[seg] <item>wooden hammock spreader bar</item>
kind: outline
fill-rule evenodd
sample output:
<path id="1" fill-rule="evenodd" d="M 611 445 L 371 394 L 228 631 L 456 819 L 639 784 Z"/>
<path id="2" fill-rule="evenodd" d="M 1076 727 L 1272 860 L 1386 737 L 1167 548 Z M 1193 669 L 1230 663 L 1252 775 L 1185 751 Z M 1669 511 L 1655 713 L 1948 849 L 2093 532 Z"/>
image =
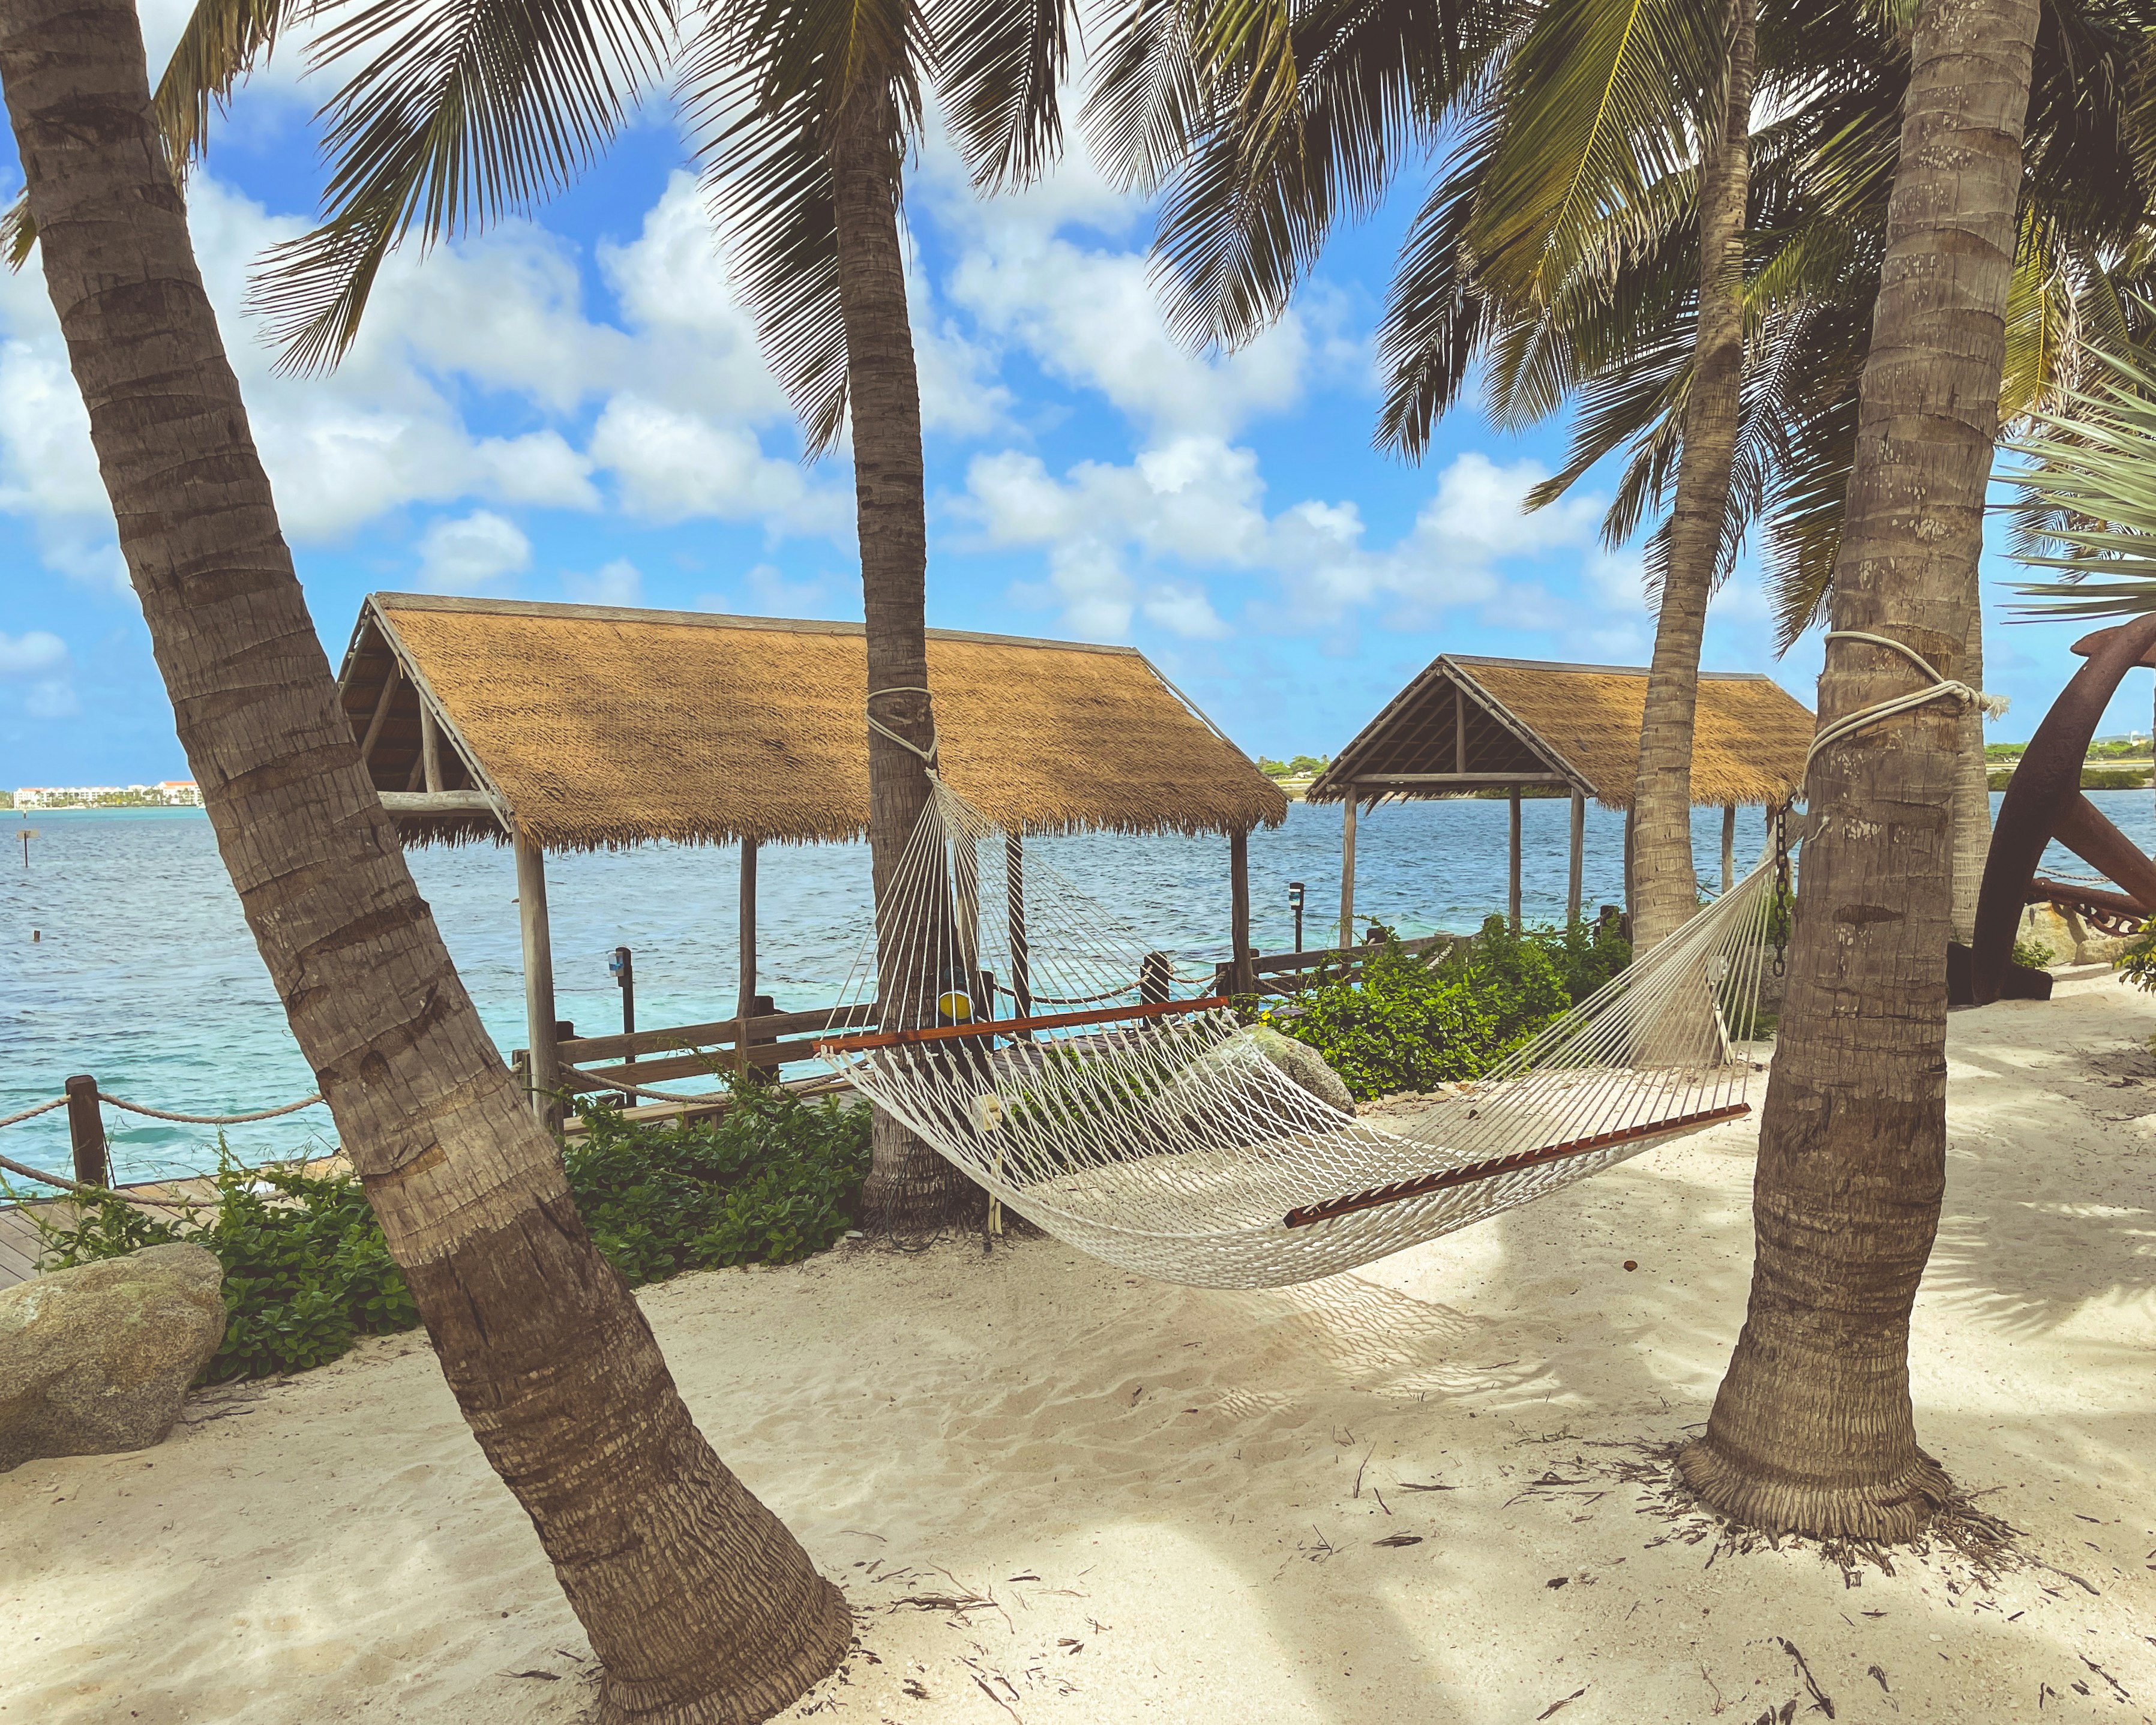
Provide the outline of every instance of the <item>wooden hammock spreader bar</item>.
<path id="1" fill-rule="evenodd" d="M 1123 1006 L 1053 1014 L 981 1020 L 965 1024 L 929 1027 L 820 1041 L 816 1045 L 819 1053 L 842 1053 L 897 1045 L 973 1037 L 1007 1035 L 1022 1031 L 1145 1019 L 1199 1011 L 1226 1006 L 1224 997 L 1208 996 L 1193 999 Z"/>
<path id="2" fill-rule="evenodd" d="M 1713 1109 L 1635 1125 L 1548 1147 L 1512 1153 L 1435 1173 L 1399 1181 L 1289 1211 L 1283 1220 L 1288 1228 L 1308 1226 L 1325 1220 L 1489 1178 L 1518 1169 L 1577 1156 L 1620 1143 L 1744 1116 L 1751 1111 L 1749 1103 L 1741 1102 Z"/>

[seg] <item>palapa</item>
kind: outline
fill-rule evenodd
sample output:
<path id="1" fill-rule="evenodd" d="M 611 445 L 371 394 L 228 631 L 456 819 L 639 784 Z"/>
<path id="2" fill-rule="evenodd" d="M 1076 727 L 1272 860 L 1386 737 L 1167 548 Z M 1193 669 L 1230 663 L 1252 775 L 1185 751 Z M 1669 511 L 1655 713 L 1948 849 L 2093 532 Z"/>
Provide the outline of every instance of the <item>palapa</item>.
<path id="1" fill-rule="evenodd" d="M 424 788 L 483 793 L 488 806 L 455 814 L 397 812 L 408 843 L 501 838 L 505 815 L 546 850 L 589 850 L 655 839 L 709 843 L 844 841 L 865 835 L 867 812 L 865 643 L 861 624 L 382 593 L 366 600 L 339 678 L 341 700 L 377 788 L 395 797 Z M 1024 833 L 1239 834 L 1285 820 L 1284 795 L 1136 649 L 930 629 L 928 655 L 943 775 L 960 795 L 1000 827 Z M 424 726 L 435 727 L 438 774 L 426 785 Z"/>
<path id="2" fill-rule="evenodd" d="M 1643 721 L 1648 671 L 1644 668 L 1558 663 L 1447 654 L 1440 655 L 1337 755 L 1306 793 L 1314 803 L 1343 800 L 1352 783 L 1360 802 L 1460 794 L 1463 784 L 1356 783 L 1390 775 L 1476 775 L 1565 785 L 1613 809 L 1629 809 Z M 1798 793 L 1815 722 L 1813 714 L 1769 677 L 1756 673 L 1704 672 L 1700 675 L 1691 780 L 1692 801 L 1705 805 L 1780 804 Z"/>

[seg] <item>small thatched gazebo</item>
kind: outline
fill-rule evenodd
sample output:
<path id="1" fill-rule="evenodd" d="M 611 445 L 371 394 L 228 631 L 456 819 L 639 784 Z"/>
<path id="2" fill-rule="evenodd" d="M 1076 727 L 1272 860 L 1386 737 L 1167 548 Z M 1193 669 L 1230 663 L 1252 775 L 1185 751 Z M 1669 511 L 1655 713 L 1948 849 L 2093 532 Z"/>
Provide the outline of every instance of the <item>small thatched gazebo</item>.
<path id="1" fill-rule="evenodd" d="M 858 840 L 867 834 L 866 660 L 862 624 L 381 593 L 365 601 L 339 675 L 340 697 L 373 781 L 408 844 L 491 839 L 516 845 L 533 1087 L 550 1091 L 557 1042 L 543 853 L 665 840 L 742 845 L 740 1023 L 756 1015 L 755 861 L 762 843 Z M 1012 835 L 1106 831 L 1224 834 L 1232 851 L 1231 948 L 1240 965 L 1249 955 L 1247 834 L 1286 819 L 1284 795 L 1136 649 L 930 629 L 927 651 L 944 778 L 960 795 Z M 665 1033 L 603 1040 L 631 1059 Z"/>
<path id="2" fill-rule="evenodd" d="M 1308 801 L 1344 803 L 1341 943 L 1353 940 L 1355 834 L 1358 807 L 1499 789 L 1510 791 L 1509 913 L 1515 928 L 1520 922 L 1521 792 L 1529 787 L 1569 790 L 1572 801 L 1568 916 L 1579 916 L 1586 798 L 1626 811 L 1626 880 L 1631 872 L 1630 804 L 1643 722 L 1648 671 L 1645 669 L 1440 654 L 1335 757 L 1306 793 Z M 1724 807 L 1724 875 L 1732 870 L 1736 807 L 1784 804 L 1799 793 L 1815 718 L 1772 679 L 1757 673 L 1704 672 L 1700 675 L 1691 781 L 1694 803 Z"/>

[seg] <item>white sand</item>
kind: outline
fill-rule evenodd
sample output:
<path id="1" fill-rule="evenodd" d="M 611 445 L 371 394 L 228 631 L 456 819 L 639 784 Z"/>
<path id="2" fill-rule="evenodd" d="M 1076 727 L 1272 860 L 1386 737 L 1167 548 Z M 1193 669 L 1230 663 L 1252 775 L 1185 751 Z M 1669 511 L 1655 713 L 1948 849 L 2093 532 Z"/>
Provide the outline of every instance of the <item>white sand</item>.
<path id="1" fill-rule="evenodd" d="M 704 1275 L 646 1291 L 646 1305 L 702 1427 L 855 1600 L 866 1648 L 796 1712 L 863 1722 L 1198 1720 L 1584 1725 L 1820 1717 L 1786 1641 L 1844 1721 L 2148 1718 L 2156 1714 L 2156 1383 L 2151 1179 L 2156 1173 L 2156 1002 L 2089 978 L 2048 1005 L 2005 1004 L 1952 1020 L 1953 1161 L 1945 1223 L 1916 1317 L 1915 1393 L 1922 1439 L 2048 1565 L 1982 1584 L 1947 1556 L 1907 1560 L 1852 1587 L 1814 1550 L 1721 1552 L 1610 1474 L 1631 1443 L 1677 1438 L 1702 1422 L 1741 1317 L 1749 1272 L 1749 1126 L 1719 1127 L 1364 1274 L 1276 1295 L 1197 1292 L 1139 1283 L 1037 1240 L 983 1259 L 968 1245 L 912 1259 L 856 1250 L 772 1273 Z M 0 1721 L 569 1721 L 591 1706 L 589 1651 L 513 1501 L 483 1466 L 422 1343 L 400 1337 L 295 1381 L 200 1399 L 191 1425 L 146 1454 L 31 1463 L 0 1479 Z"/>

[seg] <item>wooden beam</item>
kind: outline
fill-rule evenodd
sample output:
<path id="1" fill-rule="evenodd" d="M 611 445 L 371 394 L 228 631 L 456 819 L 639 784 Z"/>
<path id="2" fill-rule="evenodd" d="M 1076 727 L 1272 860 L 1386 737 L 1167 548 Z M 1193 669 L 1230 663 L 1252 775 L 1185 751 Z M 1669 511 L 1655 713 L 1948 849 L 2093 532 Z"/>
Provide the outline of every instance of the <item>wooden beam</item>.
<path id="1" fill-rule="evenodd" d="M 439 793 L 443 789 L 440 765 L 439 727 L 429 704 L 423 698 L 419 704 L 421 740 L 421 758 L 424 772 L 424 788 L 429 793 Z"/>
<path id="2" fill-rule="evenodd" d="M 1582 907 L 1585 801 L 1584 793 L 1575 788 L 1571 798 L 1569 827 L 1569 845 L 1567 916 L 1568 924 L 1579 921 Z"/>
<path id="3" fill-rule="evenodd" d="M 1232 990 L 1239 994 L 1253 992 L 1255 977 L 1250 965 L 1255 956 L 1250 942 L 1250 903 L 1248 864 L 1248 832 L 1230 834 L 1230 916 Z"/>
<path id="4" fill-rule="evenodd" d="M 1562 773 L 1383 773 L 1358 774 L 1350 782 L 1353 786 L 1501 788 L 1528 786 L 1571 787 L 1574 782 Z"/>
<path id="5" fill-rule="evenodd" d="M 393 649 L 389 649 L 389 666 L 360 747 L 362 765 L 370 763 L 372 751 L 389 711 L 393 694 L 402 675 L 401 660 Z"/>
<path id="6" fill-rule="evenodd" d="M 1516 937 L 1522 930 L 1522 803 L 1519 788 L 1512 787 L 1508 798 L 1508 920 L 1511 931 Z"/>
<path id="7" fill-rule="evenodd" d="M 480 790 L 453 791 L 386 791 L 379 793 L 384 809 L 395 815 L 482 814 L 492 816 L 495 813 L 493 801 Z"/>
<path id="8" fill-rule="evenodd" d="M 1342 866 L 1338 945 L 1349 947 L 1354 944 L 1355 841 L 1358 816 L 1358 805 L 1354 784 L 1351 782 L 1343 804 Z"/>
<path id="9" fill-rule="evenodd" d="M 1735 880 L 1735 843 L 1737 805 L 1732 803 L 1724 805 L 1722 835 L 1722 866 L 1721 892 L 1727 894 L 1731 889 Z"/>
<path id="10" fill-rule="evenodd" d="M 559 1111 L 552 1094 L 557 1085 L 558 1067 L 556 1009 L 543 850 L 520 829 L 514 840 L 527 1019 L 528 1078 L 532 1109 L 551 1126 Z"/>
<path id="11" fill-rule="evenodd" d="M 651 1053 L 714 1048 L 732 1042 L 741 1021 L 737 1016 L 726 1019 L 677 1027 L 661 1027 L 578 1039 L 558 1045 L 557 1059 L 579 1065 Z M 788 1036 L 873 1025 L 878 1019 L 878 1006 L 870 1003 L 759 1015 L 747 1019 L 747 1032 L 752 1042 L 763 1043 Z"/>
<path id="12" fill-rule="evenodd" d="M 1630 917 L 1633 909 L 1634 886 L 1635 819 L 1633 809 L 1630 806 L 1625 809 L 1623 855 L 1623 893 L 1625 916 Z"/>
<path id="13" fill-rule="evenodd" d="M 1464 775 L 1467 773 L 1467 747 L 1466 727 L 1466 704 L 1464 689 L 1455 682 L 1453 685 L 1455 698 L 1455 770 L 1456 774 Z"/>

